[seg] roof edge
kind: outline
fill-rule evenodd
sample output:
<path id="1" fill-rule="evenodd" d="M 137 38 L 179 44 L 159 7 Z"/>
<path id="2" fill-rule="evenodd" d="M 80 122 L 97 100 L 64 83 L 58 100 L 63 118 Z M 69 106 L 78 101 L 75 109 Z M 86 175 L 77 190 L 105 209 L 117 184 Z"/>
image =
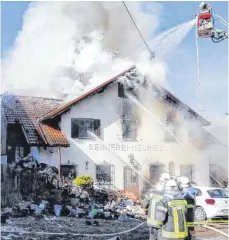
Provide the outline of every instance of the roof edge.
<path id="1" fill-rule="evenodd" d="M 77 103 L 92 95 L 94 93 L 103 87 L 115 81 L 120 77 L 136 67 L 134 64 L 133 66 L 110 79 L 80 96 L 66 103 L 52 111 L 47 114 L 38 120 L 41 122 L 50 119 L 52 119 L 68 110 L 70 108 Z M 173 99 L 184 109 L 194 115 L 200 122 L 202 127 L 203 126 L 209 126 L 212 124 L 193 109 L 185 103 L 178 98 L 168 90 L 160 85 L 159 89 L 161 88 L 165 93 L 166 94 Z M 154 86 L 157 88 L 158 90 L 158 86 Z"/>
<path id="2" fill-rule="evenodd" d="M 119 74 L 103 83 L 96 87 L 92 89 L 86 93 L 72 100 L 67 103 L 66 103 L 54 110 L 47 114 L 38 120 L 41 121 L 41 122 L 45 120 L 51 119 L 61 114 L 70 108 L 77 103 L 93 94 L 93 93 L 97 91 L 108 84 L 109 84 L 117 80 L 117 78 L 122 77 L 120 76 L 124 75 L 131 70 L 135 68 L 134 64 L 133 66 Z"/>

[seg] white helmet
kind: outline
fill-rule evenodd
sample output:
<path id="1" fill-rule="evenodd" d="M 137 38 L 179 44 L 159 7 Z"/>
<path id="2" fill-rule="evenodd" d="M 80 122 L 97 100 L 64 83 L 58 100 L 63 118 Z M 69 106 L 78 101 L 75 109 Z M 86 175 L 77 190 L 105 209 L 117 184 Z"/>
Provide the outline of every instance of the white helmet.
<path id="1" fill-rule="evenodd" d="M 204 2 L 201 2 L 199 6 L 199 8 L 203 8 L 203 6 L 204 6 L 208 3 Z"/>
<path id="2" fill-rule="evenodd" d="M 164 190 L 165 184 L 166 183 L 160 182 L 156 185 L 156 189 L 160 191 Z"/>
<path id="3" fill-rule="evenodd" d="M 190 186 L 190 182 L 188 178 L 184 176 L 180 177 L 179 176 L 178 183 L 179 187 L 184 188 L 188 188 Z"/>
<path id="4" fill-rule="evenodd" d="M 178 188 L 177 184 L 175 180 L 168 180 L 165 185 L 165 190 L 169 191 L 173 191 L 178 189 Z"/>
<path id="5" fill-rule="evenodd" d="M 159 180 L 161 182 L 165 182 L 171 179 L 171 177 L 169 173 L 162 173 Z"/>
<path id="6" fill-rule="evenodd" d="M 180 178 L 182 178 L 182 176 L 177 176 L 176 178 L 175 176 L 175 180 L 178 184 L 180 182 Z"/>

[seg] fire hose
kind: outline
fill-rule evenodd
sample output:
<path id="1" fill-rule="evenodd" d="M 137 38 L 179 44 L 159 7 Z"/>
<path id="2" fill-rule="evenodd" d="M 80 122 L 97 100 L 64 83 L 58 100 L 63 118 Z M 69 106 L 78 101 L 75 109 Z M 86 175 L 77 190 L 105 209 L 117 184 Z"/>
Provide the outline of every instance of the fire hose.
<path id="1" fill-rule="evenodd" d="M 75 236 L 92 237 L 99 237 L 114 236 L 128 233 L 133 231 L 146 224 L 146 222 L 142 222 L 133 228 L 120 232 L 113 233 L 101 234 L 92 234 L 70 233 L 66 233 L 48 232 L 40 232 L 18 231 L 1 231 L 1 233 L 12 233 L 29 234 L 48 235 L 53 235 L 66 236 L 70 235 L 71 236 Z"/>
<path id="2" fill-rule="evenodd" d="M 201 227 L 206 228 L 210 230 L 212 230 L 228 238 L 229 238 L 229 235 L 224 232 L 212 227 L 207 225 L 204 225 Z"/>
<path id="3" fill-rule="evenodd" d="M 133 231 L 146 224 L 146 222 L 142 222 L 133 228 L 123 231 L 114 233 L 102 234 L 94 234 L 68 233 L 49 232 L 36 232 L 30 231 L 32 232 L 26 231 L 4 231 L 4 230 L 0 232 L 5 233 L 12 233 L 29 234 L 48 235 L 53 235 L 66 236 L 71 235 L 69 236 L 74 236 L 93 237 L 102 237 L 119 235 L 128 233 Z M 203 225 L 200 227 L 206 228 L 210 230 L 212 230 L 226 237 L 229 237 L 229 235 L 224 232 L 217 229 L 213 227 L 206 225 L 206 223 L 228 223 L 228 220 L 209 220 L 207 221 L 199 221 L 195 222 L 195 225 Z"/>

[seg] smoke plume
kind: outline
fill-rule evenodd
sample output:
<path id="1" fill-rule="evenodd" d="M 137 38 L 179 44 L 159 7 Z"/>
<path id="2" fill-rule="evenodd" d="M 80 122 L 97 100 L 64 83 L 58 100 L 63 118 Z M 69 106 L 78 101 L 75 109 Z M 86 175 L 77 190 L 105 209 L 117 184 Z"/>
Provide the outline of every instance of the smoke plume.
<path id="1" fill-rule="evenodd" d="M 30 5 L 24 16 L 23 26 L 17 37 L 14 45 L 11 51 L 3 62 L 2 83 L 2 91 L 7 91 L 20 94 L 62 98 L 72 94 L 75 96 L 81 93 L 90 84 L 95 85 L 99 82 L 107 80 L 107 78 L 119 73 L 133 64 L 128 58 L 131 52 L 143 43 L 134 26 L 121 2 L 37 2 Z M 146 8 L 143 13 L 141 6 L 135 2 L 128 2 L 128 6 L 145 39 L 149 40 L 150 36 L 155 32 L 158 26 L 161 7 L 158 3 L 148 3 Z"/>

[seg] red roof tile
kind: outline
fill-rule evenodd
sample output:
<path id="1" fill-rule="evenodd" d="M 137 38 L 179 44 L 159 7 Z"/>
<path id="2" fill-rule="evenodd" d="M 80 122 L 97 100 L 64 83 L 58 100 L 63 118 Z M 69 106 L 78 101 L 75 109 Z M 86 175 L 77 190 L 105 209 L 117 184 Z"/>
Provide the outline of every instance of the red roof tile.
<path id="1" fill-rule="evenodd" d="M 54 146 L 69 146 L 67 138 L 61 131 L 62 130 L 56 129 L 58 128 L 53 128 L 52 126 L 40 123 L 41 124 L 39 124 L 49 145 Z"/>
<path id="2" fill-rule="evenodd" d="M 2 97 L 2 103 L 3 113 L 7 124 L 14 124 L 17 122 L 21 124 L 23 128 L 25 135 L 29 145 L 52 146 L 55 141 L 55 145 L 66 146 L 68 141 L 63 141 L 64 137 L 60 130 L 52 127 L 53 126 L 45 127 L 43 123 L 42 127 L 39 123 L 39 119 L 49 112 L 57 108 L 60 104 L 61 100 L 45 98 L 37 97 L 21 96 L 3 94 Z M 52 128 L 56 135 L 49 136 Z"/>

